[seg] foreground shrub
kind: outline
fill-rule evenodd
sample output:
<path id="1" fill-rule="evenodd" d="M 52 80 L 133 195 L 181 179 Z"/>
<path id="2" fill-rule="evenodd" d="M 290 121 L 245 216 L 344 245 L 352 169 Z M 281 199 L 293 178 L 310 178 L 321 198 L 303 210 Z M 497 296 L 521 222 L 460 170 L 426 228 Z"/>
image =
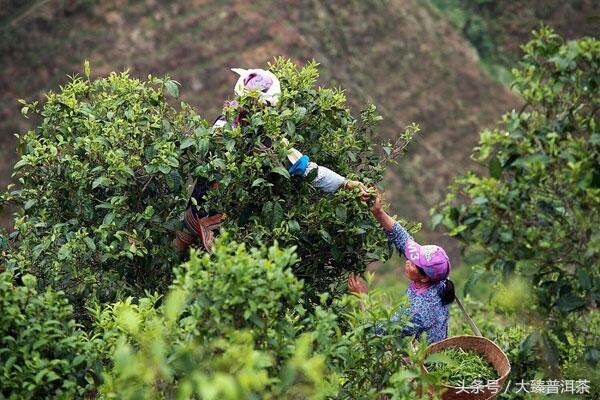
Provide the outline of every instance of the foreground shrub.
<path id="1" fill-rule="evenodd" d="M 292 250 L 283 250 L 276 246 L 263 250 L 251 249 L 233 242 L 217 240 L 213 257 L 193 252 L 190 260 L 177 270 L 172 288 L 161 307 L 156 307 L 156 297 L 141 299 L 137 305 L 129 299 L 98 312 L 98 328 L 103 331 L 109 355 L 114 348 L 113 366 L 101 390 L 107 398 L 161 398 L 165 397 L 214 399 L 263 398 L 277 398 L 285 393 L 311 395 L 332 385 L 324 376 L 324 356 L 313 353 L 313 337 L 309 334 L 301 335 L 299 320 L 305 314 L 301 307 L 295 312 L 302 286 L 289 269 L 298 260 Z M 334 322 L 332 316 L 326 323 Z"/>
<path id="2" fill-rule="evenodd" d="M 100 366 L 93 343 L 71 318 L 72 309 L 62 293 L 56 293 L 50 290 L 38 293 L 35 288 L 36 284 L 34 276 L 28 275 L 22 277 L 23 286 L 17 285 L 12 274 L 3 271 L 0 275 L 0 361 L 0 397 L 10 399 L 37 399 L 58 398 L 65 399 L 80 398 L 94 386 L 94 378 L 100 375 Z"/>
<path id="3" fill-rule="evenodd" d="M 372 334 L 373 321 L 390 317 L 389 312 L 373 297 L 367 301 L 365 311 L 352 312 L 343 320 L 320 307 L 308 314 L 298 301 L 302 296 L 302 285 L 293 275 L 290 268 L 298 260 L 292 249 L 282 249 L 275 245 L 267 249 L 249 249 L 223 238 L 216 241 L 214 257 L 192 253 L 190 261 L 177 270 L 174 282 L 163 303 L 157 306 L 158 297 L 144 297 L 136 304 L 130 299 L 96 311 L 96 327 L 104 339 L 109 368 L 100 391 L 105 398 L 193 398 L 206 399 L 273 398 L 372 398 L 385 392 L 394 393 L 399 398 L 417 398 L 416 385 L 431 381 L 422 376 L 418 367 L 408 368 L 402 365 L 401 351 L 410 348 L 409 338 L 396 337 L 405 324 L 400 323 L 390 327 L 389 337 Z M 423 357 L 422 353 L 414 352 L 414 358 Z M 409 378 L 417 378 L 414 385 Z M 346 310 L 354 309 L 347 304 Z"/>

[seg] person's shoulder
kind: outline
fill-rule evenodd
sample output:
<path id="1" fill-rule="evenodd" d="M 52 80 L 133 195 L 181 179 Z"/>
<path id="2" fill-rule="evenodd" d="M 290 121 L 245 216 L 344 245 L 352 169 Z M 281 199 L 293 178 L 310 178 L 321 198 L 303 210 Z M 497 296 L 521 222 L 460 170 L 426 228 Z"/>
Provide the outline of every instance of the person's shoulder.
<path id="1" fill-rule="evenodd" d="M 438 293 L 439 291 L 439 285 L 431 285 L 423 291 L 409 287 L 408 291 L 407 289 L 409 299 L 414 306 L 423 309 L 430 309 L 439 307 L 441 304 L 441 300 Z"/>
<path id="2" fill-rule="evenodd" d="M 417 289 L 409 287 L 407 291 L 410 303 L 412 308 L 421 309 L 429 309 L 431 302 L 431 297 L 427 290 L 421 292 Z"/>
<path id="3" fill-rule="evenodd" d="M 443 282 L 438 282 L 430 284 L 426 291 L 427 291 L 428 294 L 435 294 L 437 295 L 444 284 Z"/>

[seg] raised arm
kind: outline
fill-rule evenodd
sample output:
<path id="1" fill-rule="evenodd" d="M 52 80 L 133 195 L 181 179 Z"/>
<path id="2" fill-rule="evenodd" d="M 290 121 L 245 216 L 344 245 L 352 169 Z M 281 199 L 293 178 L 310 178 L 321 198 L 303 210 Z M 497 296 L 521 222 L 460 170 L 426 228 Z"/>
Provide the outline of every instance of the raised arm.
<path id="1" fill-rule="evenodd" d="M 356 187 L 360 188 L 362 198 L 366 200 L 369 195 L 365 187 L 360 182 L 347 179 L 326 167 L 318 165 L 310 160 L 308 156 L 304 155 L 294 148 L 290 148 L 288 152 L 288 159 L 291 165 L 288 170 L 289 174 L 306 177 L 316 168 L 317 174 L 311 183 L 316 188 L 327 193 L 333 193 L 341 187 L 345 189 L 352 189 Z"/>
<path id="2" fill-rule="evenodd" d="M 403 227 L 383 210 L 381 204 L 381 200 L 378 195 L 370 211 L 382 226 L 386 234 L 401 254 L 404 254 L 404 250 L 407 240 L 413 239 L 406 229 Z"/>

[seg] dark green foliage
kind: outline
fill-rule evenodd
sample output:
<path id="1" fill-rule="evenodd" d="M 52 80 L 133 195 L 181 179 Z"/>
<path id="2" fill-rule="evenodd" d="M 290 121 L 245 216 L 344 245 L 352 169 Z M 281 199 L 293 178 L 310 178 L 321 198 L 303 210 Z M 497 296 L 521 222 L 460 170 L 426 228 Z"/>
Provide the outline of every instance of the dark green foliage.
<path id="1" fill-rule="evenodd" d="M 49 93 L 42 108 L 38 109 L 37 103 L 23 105 L 23 113 L 27 115 L 33 112 L 41 117 L 41 125 L 20 137 L 19 150 L 21 157 L 14 167 L 19 186 L 4 197 L 20 206 L 13 235 L 18 250 L 8 255 L 8 268 L 35 274 L 41 286 L 64 289 L 77 307 L 93 294 L 103 301 L 115 299 L 118 293 L 143 294 L 145 289 L 162 289 L 169 283 L 172 266 L 177 260 L 170 244 L 187 199 L 187 180 L 196 164 L 193 149 L 180 146 L 183 137 L 196 130 L 205 130 L 205 122 L 184 104 L 179 112 L 167 103 L 164 93 L 166 85 L 176 85 L 171 81 L 151 77 L 147 83 L 130 78 L 127 73 L 112 74 L 108 77 L 92 81 L 76 77 L 58 93 Z"/>
<path id="2" fill-rule="evenodd" d="M 600 65 L 600 42 L 588 38 L 564 44 L 558 36 L 543 30 L 539 37 L 524 47 L 527 52 L 521 69 L 515 71 L 518 77 L 515 84 L 530 105 L 520 113 L 514 112 L 505 116 L 506 130 L 487 130 L 482 133 L 480 146 L 475 155 L 480 162 L 490 164 L 492 177 L 477 176 L 473 173 L 456 181 L 453 192 L 466 195 L 470 202 L 459 204 L 454 193 L 448 196 L 444 210 L 444 221 L 452 234 L 471 244 L 481 244 L 489 253 L 488 264 L 499 272 L 519 271 L 531 276 L 540 300 L 539 304 L 547 311 L 567 313 L 582 308 L 592 300 L 599 300 L 600 265 L 598 261 L 600 242 L 598 207 L 600 203 L 600 135 L 596 113 L 600 100 L 598 92 Z"/>
<path id="3" fill-rule="evenodd" d="M 501 25 L 501 21 L 496 21 L 494 17 L 506 6 L 500 1 L 496 2 L 487 0 L 432 0 L 433 5 L 439 9 L 444 16 L 465 39 L 469 41 L 476 50 L 481 60 L 483 65 L 493 78 L 501 82 L 509 83 L 511 78 L 509 70 L 505 67 L 512 65 L 512 54 L 507 54 L 500 44 L 498 34 L 506 34 L 496 24 Z M 507 32 L 509 27 L 503 27 Z"/>
<path id="4" fill-rule="evenodd" d="M 318 72 L 314 63 L 298 70 L 289 60 L 279 59 L 270 68 L 281 79 L 282 95 L 277 106 L 265 106 L 253 92 L 238 99 L 239 105 L 224 108 L 228 123 L 218 134 L 211 137 L 209 131 L 197 133 L 184 143 L 196 144 L 206 156 L 200 160 L 194 176 L 220 181 L 220 188 L 210 192 L 206 203 L 201 205 L 207 209 L 225 210 L 230 218 L 226 227 L 234 239 L 252 245 L 277 241 L 285 246 L 295 245 L 301 261 L 294 267 L 294 273 L 316 292 L 345 292 L 345 279 L 349 271 L 363 271 L 367 262 L 374 259 L 387 259 L 391 252 L 384 234 L 369 213 L 367 204 L 357 199 L 354 192 L 339 190 L 334 194 L 319 193 L 309 184 L 310 178 L 290 177 L 286 169 L 286 155 L 288 147 L 295 147 L 320 165 L 328 167 L 349 178 L 372 184 L 380 181 L 384 170 L 371 142 L 373 124 L 379 119 L 372 106 L 362 113 L 358 121 L 351 115 L 341 90 L 314 87 Z M 271 140 L 273 147 L 262 145 Z M 233 123 L 242 116 L 239 126 Z"/>
<path id="5" fill-rule="evenodd" d="M 496 47 L 488 29 L 486 21 L 482 16 L 478 15 L 478 7 L 490 2 L 485 0 L 481 1 L 470 2 L 461 0 L 433 0 L 432 3 L 442 11 L 448 19 L 451 24 L 476 48 L 481 58 L 489 60 L 493 57 L 498 57 L 498 54 L 493 54 Z"/>
<path id="6" fill-rule="evenodd" d="M 35 288 L 36 284 L 35 279 L 32 275 L 26 275 L 21 278 L 24 286 L 16 285 L 12 273 L 3 271 L 0 275 L 0 350 L 0 397 L 10 399 L 41 399 L 56 398 L 64 399 L 81 398 L 93 385 L 93 379 L 99 375 L 99 366 L 94 345 L 71 317 L 72 309 L 62 293 L 57 293 L 50 290 L 38 293 Z"/>
<path id="7" fill-rule="evenodd" d="M 226 228 L 236 240 L 251 244 L 279 242 L 286 246 L 297 245 L 300 261 L 293 271 L 313 288 L 306 293 L 315 298 L 319 292 L 342 292 L 348 271 L 363 271 L 368 260 L 388 258 L 390 251 L 386 238 L 369 213 L 367 204 L 358 200 L 354 192 L 340 190 L 333 195 L 317 192 L 305 179 L 289 176 L 285 166 L 287 150 L 291 145 L 310 155 L 313 160 L 351 178 L 370 184 L 381 180 L 383 169 L 371 143 L 372 127 L 378 118 L 372 105 L 356 121 L 350 113 L 341 90 L 314 88 L 318 73 L 314 63 L 298 70 L 291 62 L 281 59 L 271 67 L 281 79 L 283 93 L 277 106 L 264 106 L 253 92 L 238 99 L 240 105 L 224 108 L 228 124 L 215 132 L 184 103 L 179 111 L 167 104 L 164 92 L 178 96 L 177 82 L 152 78 L 147 83 L 132 79 L 125 73 L 91 81 L 76 77 L 57 94 L 49 93 L 41 111 L 36 103 L 23 105 L 23 114 L 35 112 L 43 118 L 40 126 L 22 136 L 19 146 L 21 157 L 15 168 L 20 185 L 6 196 L 6 200 L 17 203 L 21 208 L 15 222 L 17 251 L 9 255 L 8 268 L 35 273 L 42 285 L 65 289 L 78 307 L 91 295 L 105 301 L 128 295 L 140 295 L 146 289 L 162 291 L 170 280 L 171 269 L 176 259 L 170 245 L 188 196 L 188 185 L 192 177 L 221 183 L 199 206 L 228 213 Z M 268 138 L 274 146 L 264 146 Z"/>
<path id="8" fill-rule="evenodd" d="M 516 87 L 528 104 L 521 110 L 505 115 L 503 129 L 483 131 L 474 158 L 489 167 L 490 177 L 472 172 L 457 180 L 443 206 L 443 221 L 452 234 L 470 245 L 480 246 L 486 253 L 485 267 L 499 277 L 517 274 L 527 280 L 537 300 L 536 310 L 556 334 L 555 341 L 567 343 L 566 331 L 588 337 L 588 347 L 600 348 L 596 335 L 591 335 L 586 326 L 577 324 L 566 327 L 560 322 L 572 313 L 585 313 L 596 308 L 600 295 L 600 136 L 598 116 L 600 101 L 600 41 L 589 38 L 566 42 L 545 27 L 523 48 L 525 55 L 519 68 L 514 71 Z M 546 345 L 550 365 L 566 361 L 564 355 L 557 359 L 549 336 L 544 332 L 542 340 Z"/>

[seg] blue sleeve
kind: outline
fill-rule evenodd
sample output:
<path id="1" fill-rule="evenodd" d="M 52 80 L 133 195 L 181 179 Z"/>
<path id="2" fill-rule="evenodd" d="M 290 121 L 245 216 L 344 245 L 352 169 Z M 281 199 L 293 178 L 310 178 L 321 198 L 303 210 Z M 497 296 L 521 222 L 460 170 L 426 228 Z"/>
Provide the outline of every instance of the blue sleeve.
<path id="1" fill-rule="evenodd" d="M 304 176 L 308 167 L 310 161 L 308 156 L 304 154 L 301 158 L 296 161 L 293 165 L 288 168 L 288 172 L 292 175 L 295 175 Z"/>
<path id="2" fill-rule="evenodd" d="M 388 237 L 398 250 L 402 254 L 404 254 L 404 250 L 407 240 L 413 239 L 406 229 L 397 222 L 393 226 L 391 230 L 385 232 Z"/>
<path id="3" fill-rule="evenodd" d="M 413 313 L 410 318 L 410 325 L 405 326 L 402 331 L 403 336 L 419 335 L 427 330 L 431 325 L 431 321 L 425 318 L 419 313 Z"/>

